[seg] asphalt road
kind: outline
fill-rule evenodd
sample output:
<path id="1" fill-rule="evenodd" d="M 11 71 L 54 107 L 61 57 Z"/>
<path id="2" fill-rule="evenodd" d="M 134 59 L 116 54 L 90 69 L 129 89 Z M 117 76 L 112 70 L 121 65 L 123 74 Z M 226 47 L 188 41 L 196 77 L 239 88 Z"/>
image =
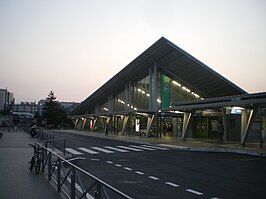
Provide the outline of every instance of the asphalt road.
<path id="1" fill-rule="evenodd" d="M 225 153 L 189 152 L 153 145 L 147 145 L 139 143 L 126 142 L 87 136 L 83 136 L 66 133 L 56 133 L 57 138 L 67 138 L 67 152 L 72 154 L 72 158 L 78 158 L 72 162 L 85 170 L 113 186 L 121 191 L 134 198 L 151 198 L 156 199 L 167 198 L 198 199 L 196 198 L 221 199 L 249 199 L 253 198 L 260 199 L 266 198 L 266 158 L 254 156 Z"/>

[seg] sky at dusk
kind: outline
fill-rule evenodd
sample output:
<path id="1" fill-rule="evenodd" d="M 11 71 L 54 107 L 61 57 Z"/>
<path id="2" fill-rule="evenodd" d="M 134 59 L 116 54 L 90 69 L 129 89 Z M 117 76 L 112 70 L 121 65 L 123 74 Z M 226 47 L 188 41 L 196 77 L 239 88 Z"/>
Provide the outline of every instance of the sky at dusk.
<path id="1" fill-rule="evenodd" d="M 161 37 L 163 36 L 225 77 L 243 89 L 250 93 L 266 91 L 266 0 L 260 0 L 120 0 L 12 0 L 0 0 L 0 88 L 6 88 L 15 95 L 16 103 L 23 101 L 38 101 L 47 97 L 51 89 L 59 101 L 74 101 L 79 102 L 85 99 Z"/>

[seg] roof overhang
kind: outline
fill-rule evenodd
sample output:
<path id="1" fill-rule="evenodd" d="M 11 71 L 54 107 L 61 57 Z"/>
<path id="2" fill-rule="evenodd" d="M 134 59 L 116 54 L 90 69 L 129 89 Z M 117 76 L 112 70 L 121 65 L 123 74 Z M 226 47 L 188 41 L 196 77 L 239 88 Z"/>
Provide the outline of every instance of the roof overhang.
<path id="1" fill-rule="evenodd" d="M 197 100 L 184 103 L 175 103 L 171 105 L 171 110 L 173 110 L 185 112 L 190 112 L 193 110 L 214 109 L 218 109 L 232 107 L 236 106 L 244 108 L 248 108 L 252 109 L 255 107 L 260 107 L 258 106 L 266 107 L 266 92 L 262 92 L 264 93 L 248 94 L 239 95 L 231 96 L 227 96 L 223 97 L 206 99 L 202 100 Z"/>

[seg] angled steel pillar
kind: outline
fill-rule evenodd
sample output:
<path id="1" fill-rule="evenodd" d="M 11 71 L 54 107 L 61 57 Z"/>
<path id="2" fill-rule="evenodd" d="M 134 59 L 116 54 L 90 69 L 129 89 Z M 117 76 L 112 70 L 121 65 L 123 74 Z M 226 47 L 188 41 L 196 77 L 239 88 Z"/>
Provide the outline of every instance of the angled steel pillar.
<path id="1" fill-rule="evenodd" d="M 74 125 L 74 129 L 77 129 L 77 126 L 79 121 L 78 117 L 75 121 Z"/>
<path id="2" fill-rule="evenodd" d="M 125 130 L 129 117 L 130 116 L 124 116 L 123 122 L 122 133 L 123 135 L 125 131 Z"/>
<path id="3" fill-rule="evenodd" d="M 251 109 L 249 115 L 248 114 L 248 109 L 244 109 L 242 110 L 241 119 L 241 145 L 244 146 L 245 146 L 245 143 L 248 133 L 252 119 L 253 119 L 254 111 L 255 110 Z"/>
<path id="4" fill-rule="evenodd" d="M 192 117 L 193 112 L 185 112 L 183 117 L 183 121 L 182 136 L 182 140 L 185 140 L 186 134 L 187 134 L 187 130 L 191 120 L 191 115 Z"/>
<path id="5" fill-rule="evenodd" d="M 156 114 L 153 114 L 148 117 L 148 118 L 146 130 L 147 130 L 147 136 L 149 133 L 151 128 L 155 115 Z M 150 116 L 151 116 L 151 117 L 150 118 Z"/>
<path id="6" fill-rule="evenodd" d="M 83 132 L 87 121 L 87 118 L 84 118 L 82 126 L 82 129 L 81 129 Z"/>
<path id="7" fill-rule="evenodd" d="M 92 130 L 93 132 L 96 125 L 96 123 L 98 119 L 97 117 L 95 119 L 94 117 L 93 123 Z"/>

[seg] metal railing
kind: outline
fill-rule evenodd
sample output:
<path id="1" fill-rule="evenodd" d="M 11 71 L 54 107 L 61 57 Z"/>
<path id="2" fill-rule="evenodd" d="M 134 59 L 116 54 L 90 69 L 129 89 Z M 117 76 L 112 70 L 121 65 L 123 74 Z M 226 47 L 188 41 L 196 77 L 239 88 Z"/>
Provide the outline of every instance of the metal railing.
<path id="1" fill-rule="evenodd" d="M 43 154 L 42 163 L 42 171 L 46 172 L 48 176 L 48 180 L 51 181 L 51 180 L 55 183 L 57 188 L 57 192 L 63 192 L 68 198 L 73 199 L 79 198 L 80 199 L 93 199 L 91 198 L 100 199 L 106 199 L 113 198 L 117 199 L 121 198 L 127 199 L 131 199 L 131 197 L 122 192 L 103 181 L 91 174 L 74 164 L 57 154 L 50 149 L 41 144 L 42 143 L 35 142 L 36 148 L 41 149 Z"/>
<path id="2" fill-rule="evenodd" d="M 54 137 L 54 134 L 46 131 L 41 130 L 39 131 L 38 132 L 38 139 L 41 140 L 50 140 L 54 139 L 55 135 Z"/>

